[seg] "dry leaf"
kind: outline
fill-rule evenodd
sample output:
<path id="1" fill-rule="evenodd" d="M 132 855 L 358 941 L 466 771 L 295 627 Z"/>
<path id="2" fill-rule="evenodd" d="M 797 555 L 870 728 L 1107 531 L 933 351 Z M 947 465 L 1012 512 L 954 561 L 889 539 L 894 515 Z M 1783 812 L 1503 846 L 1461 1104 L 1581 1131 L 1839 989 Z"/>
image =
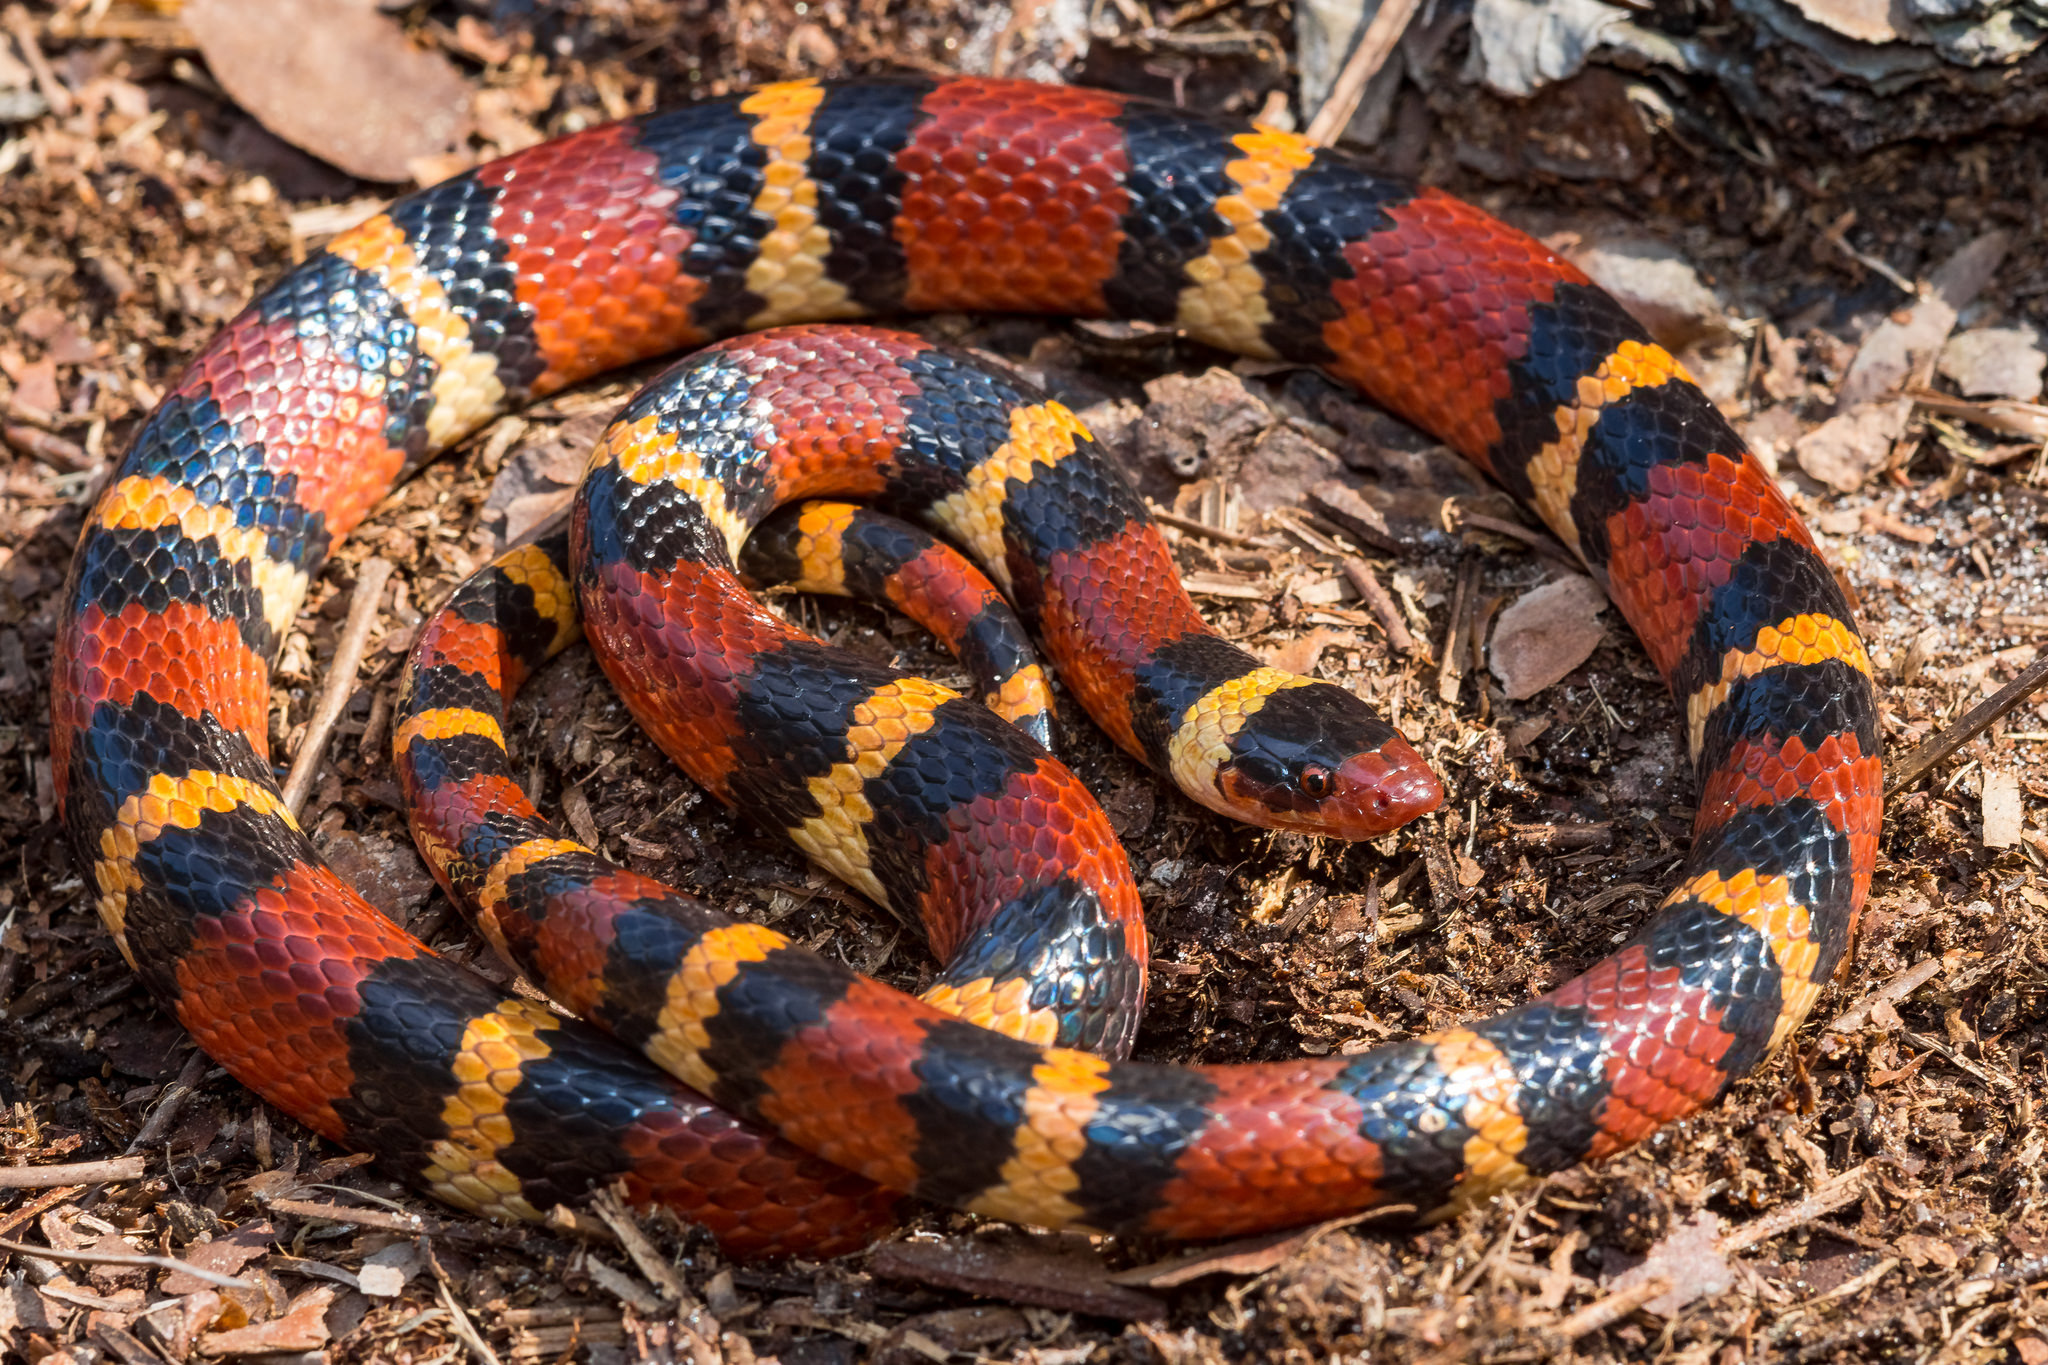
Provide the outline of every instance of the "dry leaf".
<path id="1" fill-rule="evenodd" d="M 1912 406 L 1908 399 L 1865 404 L 1828 420 L 1796 443 L 1795 450 L 1800 467 L 1813 478 L 1841 492 L 1854 492 L 1887 463 L 1893 443 L 1902 435 Z"/>
<path id="2" fill-rule="evenodd" d="M 181 12 L 214 76 L 240 106 L 278 137 L 358 177 L 381 182 L 406 182 L 414 160 L 447 155 L 461 146 L 470 126 L 471 87 L 443 56 L 414 47 L 398 24 L 364 0 L 190 0 Z"/>
<path id="3" fill-rule="evenodd" d="M 1898 321 L 1888 320 L 1878 325 L 1864 341 L 1838 391 L 1837 401 L 1844 412 L 1901 389 L 1909 377 L 1936 354 L 1956 323 L 1959 312 L 1984 289 L 2003 260 L 2010 240 L 2007 232 L 1992 231 L 1972 240 L 1934 270 L 1928 281 L 1928 296 L 1913 304 Z"/>
<path id="4" fill-rule="evenodd" d="M 200 1354 L 210 1356 L 239 1356 L 317 1350 L 330 1339 L 324 1316 L 339 1292 L 324 1286 L 307 1290 L 292 1301 L 284 1315 L 272 1321 L 201 1336 L 198 1343 Z"/>
<path id="5" fill-rule="evenodd" d="M 2031 326 L 1974 329 L 1953 335 L 1942 350 L 1938 370 L 1954 382 L 1965 396 L 1976 398 L 2002 398 L 2033 402 L 2043 393 L 2043 371 L 2048 359 L 2041 348 L 2042 337 Z"/>
<path id="6" fill-rule="evenodd" d="M 1932 1265 L 1942 1270 L 1952 1270 L 1960 1264 L 1960 1255 L 1952 1244 L 1943 1239 L 1919 1234 L 1900 1235 L 1895 1242 L 1896 1249 L 1909 1259 L 1917 1269 Z"/>
<path id="7" fill-rule="evenodd" d="M 1350 632 L 1319 627 L 1293 639 L 1280 647 L 1260 651 L 1265 662 L 1273 668 L 1299 675 L 1310 675 L 1324 651 L 1333 646 L 1351 643 L 1353 637 Z"/>
<path id="8" fill-rule="evenodd" d="M 1718 1216 L 1704 1210 L 1678 1226 L 1652 1246 L 1642 1262 L 1604 1283 L 1609 1292 L 1618 1292 L 1651 1279 L 1666 1279 L 1671 1286 L 1666 1292 L 1642 1305 L 1648 1311 L 1668 1319 L 1692 1301 L 1724 1292 L 1734 1285 L 1734 1272 L 1715 1244 L 1724 1227 Z"/>
<path id="9" fill-rule="evenodd" d="M 1589 658 L 1605 632 L 1596 617 L 1608 605 L 1604 593 L 1591 577 L 1569 574 L 1524 594 L 1501 613 L 1493 632 L 1489 658 L 1490 667 L 1511 700 L 1527 699 L 1562 679 Z"/>

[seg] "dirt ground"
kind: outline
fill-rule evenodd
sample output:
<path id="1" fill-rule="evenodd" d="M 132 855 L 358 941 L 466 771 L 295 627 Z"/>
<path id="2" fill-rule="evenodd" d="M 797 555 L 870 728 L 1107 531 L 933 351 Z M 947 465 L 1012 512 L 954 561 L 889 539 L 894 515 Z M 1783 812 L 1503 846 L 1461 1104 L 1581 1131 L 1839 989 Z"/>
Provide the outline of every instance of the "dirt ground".
<path id="1" fill-rule="evenodd" d="M 184 363 L 266 281 L 394 190 L 343 174 L 267 134 L 207 71 L 170 2 L 12 7 L 3 26 L 54 110 L 0 121 L 0 1039 L 0 1170 L 140 1154 L 140 1178 L 0 1191 L 0 1239 L 122 1253 L 132 1264 L 55 1261 L 0 1248 L 0 1361 L 149 1361 L 244 1355 L 429 1362 L 593 1359 L 1162 1361 L 2048 1361 L 2048 1212 L 2040 1177 L 2048 1083 L 2048 705 L 2024 705 L 1889 805 L 1882 861 L 1851 959 L 1796 1036 L 1722 1105 L 1601 1166 L 1572 1170 L 1421 1232 L 1362 1220 L 1200 1253 L 1105 1239 L 1055 1238 L 932 1210 L 875 1252 L 825 1264 L 732 1265 L 690 1230 L 646 1219 L 653 1248 L 622 1246 L 587 1215 L 545 1228 L 490 1228 L 436 1207 L 260 1104 L 192 1051 L 103 937 L 56 821 L 48 755 L 47 674 L 64 565 L 98 477 Z M 1393 713 L 1447 779 L 1443 812 L 1375 845 L 1341 846 L 1223 826 L 1121 755 L 1069 707 L 1057 744 L 1110 811 L 1143 887 L 1155 952 L 1141 1058 L 1218 1063 L 1350 1051 L 1494 1013 L 1564 980 L 1629 935 L 1686 848 L 1694 792 L 1671 699 L 1613 612 L 1588 660 L 1521 702 L 1473 654 L 1503 605 L 1560 573 L 1559 552 L 1511 509 L 1450 454 L 1316 377 L 1222 357 L 1162 331 L 950 316 L 914 324 L 1017 361 L 1126 446 L 1207 613 L 1248 648 L 1351 686 Z M 1398 97 L 1376 156 L 1569 248 L 1624 228 L 1673 245 L 1720 301 L 1685 358 L 1779 471 L 1858 600 L 1883 685 L 1886 743 L 1897 757 L 2010 679 L 2048 635 L 2048 446 L 1922 404 L 1859 477 L 1822 484 L 1792 452 L 1832 414 L 1860 350 L 1916 301 L 1904 291 L 1993 229 L 2012 235 L 1962 327 L 2040 322 L 2048 289 L 2043 140 L 2023 129 L 1851 154 L 1786 129 L 1766 158 L 1713 85 L 1694 80 L 1678 132 L 1617 115 L 1608 67 L 1519 107 L 1456 84 L 1464 40 L 1454 29 Z M 1098 3 L 1085 59 L 1003 5 L 580 0 L 560 5 L 421 3 L 385 7 L 488 97 L 470 156 L 639 109 L 793 74 L 1010 69 L 1254 113 L 1290 91 L 1291 12 L 1272 0 Z M 495 972 L 410 851 L 383 747 L 397 664 L 423 609 L 554 503 L 633 374 L 499 422 L 393 494 L 316 583 L 275 677 L 274 747 L 295 753 L 364 556 L 395 564 L 394 587 L 303 820 L 335 863 L 419 934 Z M 921 942 L 692 789 L 638 732 L 580 649 L 533 683 L 513 719 L 543 804 L 629 861 L 910 990 L 933 972 Z M 777 599 L 832 641 L 946 678 L 956 670 L 915 631 L 864 607 Z M 1403 653 L 1342 570 L 1347 555 L 1368 565 L 1412 640 Z M 230 1290 L 132 1260 L 137 1250 L 199 1261 L 257 1286 Z M 2025 819 L 2010 847 L 1987 847 L 1986 811 L 2016 791 Z"/>

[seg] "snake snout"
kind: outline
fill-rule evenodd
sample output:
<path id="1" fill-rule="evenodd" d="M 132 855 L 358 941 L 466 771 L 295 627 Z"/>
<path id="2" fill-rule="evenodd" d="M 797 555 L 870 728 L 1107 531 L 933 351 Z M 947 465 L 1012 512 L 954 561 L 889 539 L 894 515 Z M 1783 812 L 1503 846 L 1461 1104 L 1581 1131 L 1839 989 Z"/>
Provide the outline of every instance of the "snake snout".
<path id="1" fill-rule="evenodd" d="M 1379 837 L 1437 808 L 1444 799 L 1440 780 L 1406 739 L 1395 735 L 1376 749 L 1355 755 L 1339 768 L 1334 786 L 1339 794 L 1350 796 L 1344 812 L 1331 811 L 1332 834 L 1354 839 Z"/>

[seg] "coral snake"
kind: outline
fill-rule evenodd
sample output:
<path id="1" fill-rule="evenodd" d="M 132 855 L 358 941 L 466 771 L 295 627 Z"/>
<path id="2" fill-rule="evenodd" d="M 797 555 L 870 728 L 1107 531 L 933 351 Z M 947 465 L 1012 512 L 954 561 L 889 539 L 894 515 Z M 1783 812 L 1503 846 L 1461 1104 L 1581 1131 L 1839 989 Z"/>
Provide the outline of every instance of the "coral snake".
<path id="1" fill-rule="evenodd" d="M 1579 272 L 1537 243 L 1444 194 L 1378 179 L 1345 152 L 1104 92 L 965 77 L 787 83 L 555 139 L 416 193 L 317 250 L 219 333 L 145 423 L 90 516 L 73 563 L 54 677 L 53 751 L 64 817 L 109 931 L 155 995 L 232 1074 L 296 1118 L 470 1210 L 522 1218 L 612 1179 L 707 1226 L 739 1255 L 847 1250 L 885 1228 L 904 1194 L 1030 1223 L 1197 1239 L 1400 1202 L 1439 1209 L 1622 1147 L 1716 1099 L 1798 1024 L 1842 958 L 1873 871 L 1881 802 L 1873 672 L 1838 584 L 1780 492 L 1680 364 Z M 741 545 L 776 505 L 823 495 L 870 501 L 963 544 L 1040 634 L 1069 691 L 1115 739 L 1207 805 L 1283 829 L 1376 833 L 1436 803 L 1439 790 L 1408 745 L 1341 688 L 1267 669 L 1200 626 L 1144 509 L 1075 417 L 1013 379 L 911 335 L 815 323 L 924 310 L 1010 310 L 1148 319 L 1240 353 L 1317 366 L 1477 460 L 1588 564 L 1682 702 L 1700 787 L 1694 841 L 1675 887 L 1634 939 L 1566 985 L 1505 1014 L 1355 1055 L 1204 1068 L 1124 1061 L 1143 987 L 1143 923 L 1124 856 L 1100 811 L 1061 764 L 980 702 L 837 655 L 754 605 L 732 567 L 977 614 L 988 585 L 906 527 L 811 502 Z M 322 559 L 400 476 L 500 413 L 624 362 L 746 333 L 682 360 L 610 426 L 562 537 L 513 551 L 461 589 L 418 641 L 394 746 L 419 841 L 443 882 L 579 1023 L 461 969 L 399 929 L 328 870 L 279 799 L 267 753 L 268 667 Z M 603 860 L 542 824 L 506 774 L 502 698 L 576 631 L 575 609 L 633 712 L 692 777 L 876 899 L 924 919 L 947 968 L 919 1001 Z M 1000 709 L 1031 724 L 1046 696 L 1010 625 L 978 645 Z"/>

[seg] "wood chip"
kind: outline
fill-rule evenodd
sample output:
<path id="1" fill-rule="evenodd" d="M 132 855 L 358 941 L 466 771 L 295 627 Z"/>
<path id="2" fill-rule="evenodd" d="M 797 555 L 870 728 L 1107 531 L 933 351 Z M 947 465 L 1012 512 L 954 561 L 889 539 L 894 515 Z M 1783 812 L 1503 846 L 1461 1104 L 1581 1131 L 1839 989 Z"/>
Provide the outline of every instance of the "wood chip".
<path id="1" fill-rule="evenodd" d="M 2023 830 L 2024 806 L 2018 773 L 2001 769 L 1985 772 L 1983 779 L 1982 810 L 1984 846 L 1995 849 L 2010 848 L 2019 844 Z"/>

